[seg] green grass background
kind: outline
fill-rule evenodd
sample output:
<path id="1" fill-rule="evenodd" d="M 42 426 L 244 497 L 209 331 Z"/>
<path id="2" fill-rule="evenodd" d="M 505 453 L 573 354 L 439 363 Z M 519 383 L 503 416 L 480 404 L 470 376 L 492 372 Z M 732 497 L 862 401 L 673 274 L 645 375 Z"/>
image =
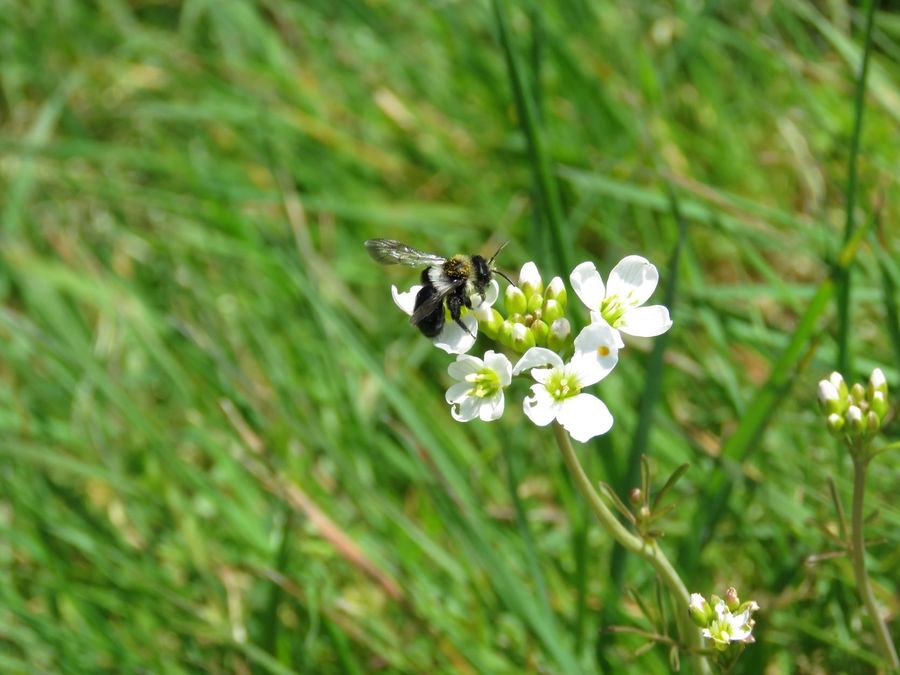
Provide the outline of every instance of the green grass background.
<path id="1" fill-rule="evenodd" d="M 487 252 L 508 239 L 500 264 L 509 272 L 534 259 L 548 276 L 590 259 L 605 273 L 625 254 L 640 253 L 657 263 L 676 323 L 664 343 L 634 340 L 598 391 L 616 417 L 611 433 L 579 449 L 590 475 L 623 491 L 636 483 L 628 462 L 643 450 L 652 457 L 657 486 L 683 461 L 692 465 L 677 489 L 663 544 L 691 590 L 709 594 L 733 584 L 763 607 L 739 673 L 873 673 L 878 661 L 845 557 L 807 566 L 808 556 L 837 548 L 810 521 L 838 527 L 825 480 L 832 475 L 848 505 L 849 460 L 826 434 L 815 404 L 815 383 L 837 364 L 837 316 L 828 279 L 844 234 L 846 190 L 865 18 L 863 9 L 836 1 L 728 0 L 616 3 L 465 2 L 217 0 L 0 0 L 0 671 L 77 673 L 668 672 L 668 649 L 603 630 L 611 624 L 654 630 L 633 598 L 657 608 L 655 580 L 644 564 L 617 555 L 570 485 L 549 431 L 534 428 L 519 410 L 524 384 L 511 390 L 505 417 L 494 424 L 454 424 L 443 400 L 448 359 L 417 334 L 390 301 L 389 286 L 411 284 L 414 271 L 375 267 L 361 246 L 366 237 L 393 237 L 436 252 Z M 849 379 L 863 379 L 877 365 L 900 392 L 900 332 L 897 327 L 900 14 L 876 11 L 860 147 L 856 223 L 872 226 L 857 254 L 852 280 Z M 870 479 L 870 571 L 896 641 L 900 638 L 900 468 L 896 453 L 877 459 Z"/>

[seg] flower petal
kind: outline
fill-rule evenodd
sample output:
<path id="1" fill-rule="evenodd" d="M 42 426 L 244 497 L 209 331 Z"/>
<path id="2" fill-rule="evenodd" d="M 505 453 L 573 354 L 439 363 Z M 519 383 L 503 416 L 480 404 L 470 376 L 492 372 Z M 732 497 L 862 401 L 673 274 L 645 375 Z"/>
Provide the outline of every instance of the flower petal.
<path id="1" fill-rule="evenodd" d="M 532 422 L 539 426 L 546 426 L 556 418 L 560 408 L 560 404 L 556 402 L 543 385 L 539 384 L 534 384 L 531 388 L 533 396 L 525 398 L 523 402 L 523 410 Z"/>
<path id="2" fill-rule="evenodd" d="M 456 362 L 451 363 L 448 367 L 448 374 L 453 378 L 457 380 L 464 380 L 467 375 L 475 373 L 482 369 L 485 365 L 483 361 L 476 357 L 463 354 L 457 356 Z"/>
<path id="3" fill-rule="evenodd" d="M 591 324 L 582 330 L 574 341 L 575 353 L 570 364 L 574 371 L 581 387 L 589 386 L 603 379 L 615 366 L 618 359 L 617 332 L 604 322 Z"/>
<path id="4" fill-rule="evenodd" d="M 462 316 L 462 321 L 470 332 L 466 332 L 451 319 L 446 321 L 442 330 L 433 340 L 435 346 L 450 354 L 462 354 L 467 352 L 474 344 L 477 335 L 478 327 L 477 319 L 470 313 Z"/>
<path id="5" fill-rule="evenodd" d="M 457 382 L 450 387 L 446 392 L 445 399 L 449 404 L 454 404 L 459 403 L 464 399 L 469 396 L 469 392 L 472 388 L 471 384 L 467 382 Z"/>
<path id="6" fill-rule="evenodd" d="M 574 290 L 583 303 L 590 309 L 599 310 L 606 293 L 602 279 L 593 262 L 588 261 L 580 264 L 570 273 L 570 281 Z"/>
<path id="7" fill-rule="evenodd" d="M 564 364 L 561 358 L 554 352 L 548 349 L 540 347 L 532 347 L 525 352 L 513 369 L 512 374 L 517 375 L 528 369 L 540 366 L 550 365 L 556 368 L 562 368 Z"/>
<path id="8" fill-rule="evenodd" d="M 485 289 L 485 296 L 483 300 L 480 295 L 476 294 L 472 296 L 473 309 L 487 310 L 496 302 L 499 296 L 499 284 L 495 279 L 491 279 L 488 285 Z"/>
<path id="9" fill-rule="evenodd" d="M 492 350 L 488 350 L 484 356 L 484 365 L 497 373 L 502 387 L 508 386 L 511 381 L 512 365 L 508 358 L 503 353 L 497 353 Z"/>
<path id="10" fill-rule="evenodd" d="M 533 368 L 530 372 L 535 381 L 539 383 L 544 384 L 549 376 L 553 373 L 555 369 L 551 368 Z"/>
<path id="11" fill-rule="evenodd" d="M 600 312 L 592 311 L 590 314 L 592 324 L 599 324 L 609 326 L 612 328 L 603 316 Z M 626 346 L 622 340 L 620 332 L 613 327 L 613 331 L 615 336 L 615 345 L 617 349 L 621 349 Z"/>
<path id="12" fill-rule="evenodd" d="M 623 332 L 632 336 L 645 337 L 653 337 L 666 332 L 673 324 L 667 308 L 661 304 L 652 306 L 635 308 L 628 311 L 622 316 L 622 321 L 618 328 Z"/>
<path id="13" fill-rule="evenodd" d="M 636 307 L 643 304 L 652 294 L 658 283 L 659 275 L 656 267 L 644 257 L 632 255 L 624 258 L 614 267 L 610 274 L 607 289 L 607 296 L 617 295 L 626 303 Z"/>
<path id="14" fill-rule="evenodd" d="M 559 422 L 575 440 L 583 443 L 596 436 L 606 433 L 613 426 L 613 418 L 606 405 L 599 399 L 592 395 L 582 393 L 563 401 L 557 418 Z"/>
<path id="15" fill-rule="evenodd" d="M 422 287 L 421 285 L 415 285 L 410 288 L 410 290 L 402 293 L 398 291 L 397 287 L 392 284 L 392 296 L 395 303 L 398 307 L 408 315 L 412 316 L 414 309 L 416 296 Z"/>
<path id="16" fill-rule="evenodd" d="M 475 397 L 466 397 L 457 405 L 451 406 L 451 414 L 455 421 L 466 422 L 473 420 L 479 415 L 482 399 Z"/>
<path id="17" fill-rule="evenodd" d="M 504 411 L 505 404 L 503 391 L 499 391 L 494 396 L 482 400 L 481 406 L 479 412 L 479 416 L 481 420 L 486 422 L 495 420 L 500 418 Z"/>

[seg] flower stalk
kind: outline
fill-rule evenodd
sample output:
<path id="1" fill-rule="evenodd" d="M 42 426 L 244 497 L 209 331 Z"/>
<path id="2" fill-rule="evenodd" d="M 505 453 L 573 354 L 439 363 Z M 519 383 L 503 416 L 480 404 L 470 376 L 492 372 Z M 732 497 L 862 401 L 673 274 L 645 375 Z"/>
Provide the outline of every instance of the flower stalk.
<path id="1" fill-rule="evenodd" d="M 678 606 L 676 617 L 682 640 L 687 647 L 693 663 L 695 673 L 711 673 L 710 665 L 701 652 L 703 646 L 700 634 L 690 618 L 690 595 L 685 585 L 657 543 L 652 540 L 646 541 L 628 530 L 616 517 L 597 492 L 582 467 L 573 448 L 568 434 L 559 423 L 554 422 L 553 427 L 556 440 L 568 470 L 582 495 L 588 503 L 604 529 L 616 539 L 625 549 L 642 558 L 652 565 L 665 585 L 673 595 Z"/>
<path id="2" fill-rule="evenodd" d="M 892 671 L 900 671 L 900 661 L 886 624 L 880 613 L 865 566 L 864 516 L 864 499 L 866 480 L 866 474 L 870 458 L 863 452 L 853 454 L 854 475 L 851 519 L 852 537 L 850 552 L 857 587 L 873 625 L 876 643 L 883 657 Z"/>

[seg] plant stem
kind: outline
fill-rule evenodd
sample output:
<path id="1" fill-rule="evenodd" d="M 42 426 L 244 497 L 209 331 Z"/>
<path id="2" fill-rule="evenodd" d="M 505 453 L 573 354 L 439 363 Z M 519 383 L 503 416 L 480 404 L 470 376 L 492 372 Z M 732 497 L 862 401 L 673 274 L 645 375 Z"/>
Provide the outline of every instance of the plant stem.
<path id="1" fill-rule="evenodd" d="M 690 619 L 689 610 L 689 593 L 680 577 L 655 541 L 646 541 L 631 532 L 620 522 L 595 490 L 590 480 L 583 470 L 571 444 L 568 433 L 555 421 L 553 425 L 556 440 L 568 469 L 578 488 L 606 531 L 627 550 L 649 562 L 654 568 L 677 602 L 676 618 L 682 639 L 688 646 L 694 672 L 707 674 L 711 672 L 708 660 L 698 652 L 703 646 L 699 630 Z"/>
<path id="2" fill-rule="evenodd" d="M 873 626 L 877 645 L 881 653 L 892 671 L 900 670 L 900 661 L 886 625 L 879 612 L 865 566 L 865 546 L 863 529 L 864 517 L 864 497 L 866 473 L 869 461 L 868 457 L 854 458 L 854 480 L 852 506 L 852 539 L 851 554 L 855 578 L 858 590 L 869 615 Z"/>
<path id="3" fill-rule="evenodd" d="M 844 238 L 845 246 L 851 239 L 855 230 L 854 212 L 858 179 L 857 172 L 857 165 L 865 104 L 865 92 L 877 0 L 868 0 L 866 11 L 865 36 L 859 73 L 856 84 L 854 100 L 854 124 L 852 132 L 845 197 L 846 215 Z M 838 372 L 850 374 L 851 370 L 849 344 L 851 276 L 851 267 L 837 269 L 838 338 L 838 357 L 837 368 Z"/>

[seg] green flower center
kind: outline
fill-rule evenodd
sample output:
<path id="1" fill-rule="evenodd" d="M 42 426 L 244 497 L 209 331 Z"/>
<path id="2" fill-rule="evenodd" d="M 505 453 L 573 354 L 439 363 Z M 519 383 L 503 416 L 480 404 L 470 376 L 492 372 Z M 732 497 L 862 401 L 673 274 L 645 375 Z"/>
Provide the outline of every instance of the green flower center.
<path id="1" fill-rule="evenodd" d="M 717 648 L 722 649 L 726 648 L 730 643 L 731 631 L 731 627 L 728 621 L 724 620 L 716 619 L 711 622 L 709 628 L 710 634 Z"/>
<path id="2" fill-rule="evenodd" d="M 485 367 L 474 373 L 467 375 L 465 379 L 473 386 L 469 391 L 469 395 L 479 398 L 490 398 L 500 391 L 502 387 L 498 373 L 489 368 Z"/>
<path id="3" fill-rule="evenodd" d="M 579 394 L 581 390 L 577 377 L 563 370 L 554 370 L 547 379 L 544 384 L 546 389 L 555 400 L 561 401 Z"/>
<path id="4" fill-rule="evenodd" d="M 635 304 L 624 301 L 619 295 L 606 296 L 601 303 L 600 309 L 600 313 L 610 326 L 616 328 L 621 325 L 623 316 L 627 310 L 632 308 Z"/>

